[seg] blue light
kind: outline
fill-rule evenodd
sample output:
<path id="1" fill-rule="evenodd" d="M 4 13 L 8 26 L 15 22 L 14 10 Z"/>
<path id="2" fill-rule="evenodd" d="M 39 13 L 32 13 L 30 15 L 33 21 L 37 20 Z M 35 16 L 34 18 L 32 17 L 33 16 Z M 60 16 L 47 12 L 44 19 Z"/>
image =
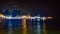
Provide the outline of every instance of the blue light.
<path id="1" fill-rule="evenodd" d="M 40 22 L 40 18 L 41 18 L 39 15 L 39 13 L 36 17 L 38 22 L 39 20 Z"/>

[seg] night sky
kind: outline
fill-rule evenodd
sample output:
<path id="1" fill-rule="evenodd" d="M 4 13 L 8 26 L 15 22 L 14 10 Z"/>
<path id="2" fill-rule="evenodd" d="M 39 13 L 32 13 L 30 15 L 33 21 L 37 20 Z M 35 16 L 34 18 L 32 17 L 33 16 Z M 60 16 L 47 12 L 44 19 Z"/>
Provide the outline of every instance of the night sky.
<path id="1" fill-rule="evenodd" d="M 51 0 L 53 1 L 49 0 L 50 1 L 46 0 L 45 1 L 43 0 L 12 0 L 14 1 L 10 0 L 9 1 L 5 1 L 1 0 L 3 1 L 0 0 L 0 10 L 1 10 L 5 9 L 3 10 L 8 9 L 16 9 L 20 11 L 20 13 L 26 14 L 30 13 L 30 15 L 34 16 L 38 14 L 40 14 L 40 16 L 52 16 L 54 18 L 51 20 L 46 20 L 50 23 L 47 23 L 47 28 L 49 29 L 53 29 L 60 30 L 60 24 L 59 19 L 60 21 L 58 9 L 57 5 L 58 7 L 57 3 L 58 5 L 57 1 L 55 1 Z"/>

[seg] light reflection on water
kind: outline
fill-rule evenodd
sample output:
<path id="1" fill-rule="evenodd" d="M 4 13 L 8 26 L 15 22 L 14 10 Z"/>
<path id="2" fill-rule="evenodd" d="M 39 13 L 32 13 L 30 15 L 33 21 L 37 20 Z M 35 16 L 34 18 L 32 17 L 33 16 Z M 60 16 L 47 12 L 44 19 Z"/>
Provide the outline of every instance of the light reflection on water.
<path id="1" fill-rule="evenodd" d="M 4 25 L 1 25 L 2 27 L 0 27 L 1 31 L 0 29 L 0 34 L 22 34 L 23 33 L 22 30 L 21 20 L 6 20 L 4 24 Z M 36 21 L 31 21 L 27 20 L 27 34 L 37 34 L 37 21 L 35 20 Z M 2 29 L 3 26 L 5 27 L 3 28 Z"/>

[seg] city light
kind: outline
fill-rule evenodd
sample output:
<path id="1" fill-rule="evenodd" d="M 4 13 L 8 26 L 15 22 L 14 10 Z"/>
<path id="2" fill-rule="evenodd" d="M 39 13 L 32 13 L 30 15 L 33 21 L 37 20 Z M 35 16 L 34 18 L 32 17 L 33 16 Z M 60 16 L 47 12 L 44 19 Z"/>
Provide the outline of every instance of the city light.
<path id="1" fill-rule="evenodd" d="M 38 23 L 37 21 L 37 34 L 43 34 L 41 33 L 42 29 L 41 31 L 41 25 L 39 21 L 42 20 L 43 20 L 43 32 L 46 34 L 46 30 L 45 29 L 46 27 L 44 21 L 48 19 L 52 19 L 52 17 L 41 17 L 38 15 L 39 16 L 35 16 L 33 17 L 28 15 L 27 17 L 26 15 L 13 17 L 11 16 L 5 16 L 1 14 L 0 15 L 1 18 L 10 19 L 22 19 L 22 26 L 23 34 L 27 34 L 27 31 L 26 26 L 27 28 L 26 24 L 26 22 L 27 24 L 26 19 L 37 19 Z M 9 29 L 11 29 L 10 27 Z"/>

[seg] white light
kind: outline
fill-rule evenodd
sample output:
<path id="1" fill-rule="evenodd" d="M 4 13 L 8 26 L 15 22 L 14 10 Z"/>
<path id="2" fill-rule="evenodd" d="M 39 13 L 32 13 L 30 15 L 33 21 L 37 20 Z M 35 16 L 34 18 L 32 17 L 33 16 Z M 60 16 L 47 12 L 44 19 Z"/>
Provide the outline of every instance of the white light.
<path id="1" fill-rule="evenodd" d="M 30 19 L 37 19 L 34 17 L 30 17 Z"/>
<path id="2" fill-rule="evenodd" d="M 36 16 L 34 16 L 38 19 L 40 19 L 40 17 Z"/>
<path id="3" fill-rule="evenodd" d="M 8 18 L 11 19 L 11 17 Z"/>
<path id="4" fill-rule="evenodd" d="M 45 17 L 41 17 L 42 20 L 45 20 L 47 18 Z"/>

